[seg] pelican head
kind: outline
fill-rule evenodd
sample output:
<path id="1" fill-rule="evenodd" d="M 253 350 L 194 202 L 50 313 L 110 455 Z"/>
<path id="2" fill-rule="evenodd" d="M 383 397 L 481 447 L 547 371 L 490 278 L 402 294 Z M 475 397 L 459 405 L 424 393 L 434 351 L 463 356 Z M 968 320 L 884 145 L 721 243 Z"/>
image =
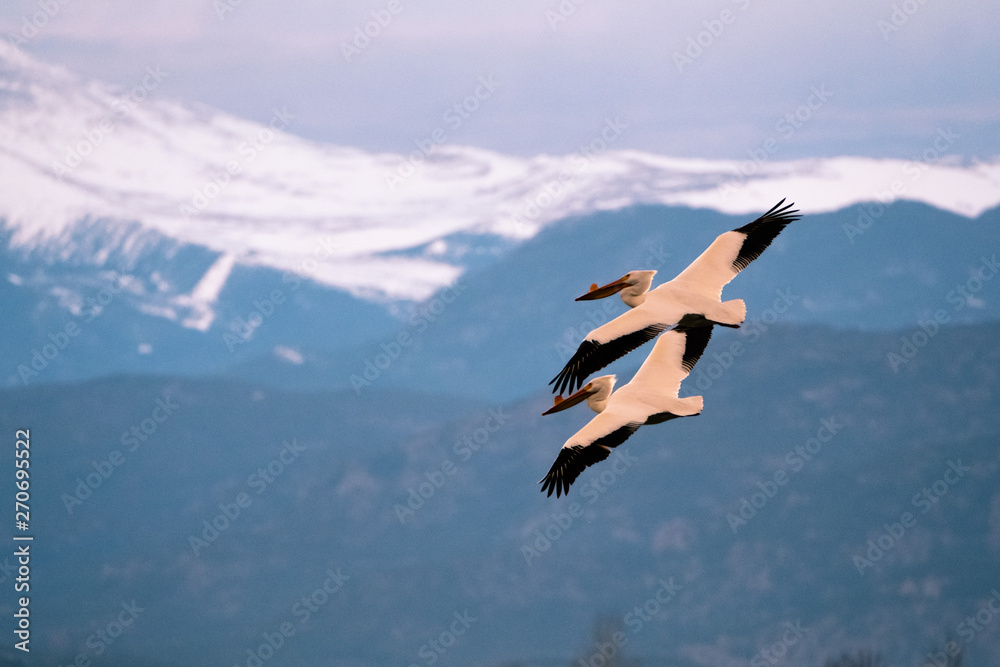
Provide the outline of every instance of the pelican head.
<path id="1" fill-rule="evenodd" d="M 612 393 L 616 380 L 616 375 L 605 375 L 593 379 L 579 390 L 565 399 L 560 396 L 556 396 L 554 406 L 542 414 L 547 415 L 567 409 L 586 400 L 589 407 L 597 413 L 602 412 L 605 408 L 608 400 Z"/>
<path id="2" fill-rule="evenodd" d="M 622 300 L 631 307 L 636 307 L 644 301 L 645 295 L 650 289 L 655 270 L 638 270 L 629 272 L 619 279 L 599 288 L 596 283 L 592 285 L 589 292 L 577 298 L 577 301 L 601 299 L 620 292 Z"/>

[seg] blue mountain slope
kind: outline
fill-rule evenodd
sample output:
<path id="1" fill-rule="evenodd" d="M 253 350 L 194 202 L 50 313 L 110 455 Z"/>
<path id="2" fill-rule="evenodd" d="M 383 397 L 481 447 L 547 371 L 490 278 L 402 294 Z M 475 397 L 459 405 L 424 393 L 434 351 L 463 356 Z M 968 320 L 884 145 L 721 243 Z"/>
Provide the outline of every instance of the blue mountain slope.
<path id="1" fill-rule="evenodd" d="M 393 311 L 316 283 L 259 267 L 235 265 L 217 299 L 209 307 L 216 317 L 205 332 L 181 325 L 207 312 L 177 298 L 191 293 L 220 256 L 203 248 L 179 244 L 129 225 L 110 227 L 98 220 L 61 244 L 69 254 L 11 251 L 7 232 L 0 257 L 0 294 L 10 315 L 0 337 L 9 360 L 1 375 L 8 386 L 38 382 L 80 379 L 118 372 L 190 374 L 225 371 L 235 376 L 291 388 L 353 388 L 359 393 L 380 387 L 411 387 L 446 393 L 469 392 L 486 400 L 507 400 L 531 394 L 556 374 L 589 330 L 626 310 L 617 298 L 585 303 L 572 301 L 594 282 L 607 282 L 634 268 L 658 269 L 657 284 L 676 275 L 719 234 L 747 222 L 748 217 L 685 208 L 637 207 L 568 220 L 511 249 L 488 235 L 480 249 L 472 235 L 454 239 L 448 248 L 468 258 L 470 271 L 459 283 L 421 304 L 396 304 Z M 749 321 L 742 334 L 763 333 L 752 321 L 827 324 L 844 328 L 880 329 L 913 326 L 936 315 L 953 324 L 1000 318 L 1000 304 L 993 279 L 979 281 L 976 271 L 991 275 L 1000 214 L 993 210 L 972 221 L 919 204 L 899 202 L 888 207 L 864 205 L 829 214 L 808 215 L 791 226 L 726 289 L 725 296 L 747 300 Z M 128 275 L 129 287 L 115 294 L 93 319 L 81 323 L 79 309 L 114 284 L 115 270 Z M 67 324 L 78 324 L 82 333 L 53 359 L 36 359 L 45 345 L 58 343 Z"/>
<path id="2" fill-rule="evenodd" d="M 414 308 L 395 335 L 341 355 L 318 353 L 315 366 L 305 365 L 284 376 L 291 382 L 314 386 L 352 386 L 360 392 L 379 386 L 421 387 L 444 392 L 469 392 L 489 400 L 508 400 L 533 393 L 553 378 L 589 331 L 626 310 L 617 297 L 593 302 L 573 302 L 594 283 L 610 282 L 631 269 L 657 269 L 654 285 L 671 278 L 697 257 L 718 235 L 745 223 L 750 216 L 726 216 L 713 211 L 657 207 L 639 207 L 567 220 L 546 230 L 505 255 L 501 261 L 460 281 L 458 287 Z M 916 203 L 902 202 L 887 206 L 864 205 L 829 214 L 809 215 L 788 227 L 765 252 L 725 289 L 724 298 L 744 298 L 748 307 L 748 322 L 740 333 L 750 342 L 775 323 L 815 323 L 871 330 L 913 327 L 943 311 L 946 323 L 980 322 L 1000 318 L 997 282 L 975 278 L 978 269 L 991 273 L 1000 223 L 996 210 L 972 221 Z M 266 378 L 268 364 L 233 370 L 248 377 Z M 863 230 L 857 225 L 873 212 L 881 212 Z M 619 372 L 634 361 L 614 363 L 607 372 Z M 968 289 L 966 299 L 956 288 Z"/>
<path id="3" fill-rule="evenodd" d="M 287 621 L 296 629 L 271 664 L 425 664 L 432 645 L 460 614 L 476 618 L 439 659 L 442 664 L 492 664 L 541 658 L 565 661 L 593 651 L 590 628 L 596 617 L 617 618 L 629 639 L 623 655 L 651 664 L 747 662 L 780 639 L 787 622 L 801 624 L 805 637 L 789 649 L 787 664 L 817 665 L 848 648 L 876 645 L 896 665 L 914 665 L 990 597 L 1000 553 L 996 533 L 1000 372 L 1000 342 L 993 324 L 944 328 L 895 373 L 886 360 L 905 332 L 870 333 L 778 325 L 730 360 L 725 353 L 740 334 L 720 331 L 682 391 L 706 396 L 703 415 L 641 430 L 618 450 L 629 457 L 615 470 L 611 462 L 586 470 L 565 499 L 545 498 L 536 485 L 565 439 L 590 418 L 584 408 L 542 419 L 550 398 L 544 390 L 512 405 L 429 397 L 373 386 L 370 392 L 285 393 L 264 386 L 215 380 L 125 378 L 0 392 L 0 424 L 31 427 L 40 475 L 35 482 L 39 584 L 36 607 L 47 611 L 37 639 L 67 663 L 124 600 L 137 599 L 147 615 L 101 658 L 111 661 L 126 653 L 170 664 L 246 664 L 247 653 Z M 293 605 L 323 586 L 329 569 L 349 578 L 305 620 Z M 989 628 L 969 642 L 968 664 L 991 664 L 1000 658 L 1000 638 Z M 66 500 L 88 476 L 102 474 L 116 449 L 124 460 L 78 505 Z M 926 512 L 912 498 L 947 481 L 950 461 L 964 468 Z M 646 620 L 632 612 L 672 581 L 679 588 Z M 855 559 L 881 538 L 886 548 L 859 572 Z M 884 536 L 908 511 L 916 521 L 889 544 Z M 130 452 L 126 432 L 144 426 L 153 431 Z M 155 422 L 157 399 L 174 406 L 164 422 Z M 0 460 L 0 474 L 10 478 L 12 463 Z M 10 619 L 10 600 L 0 600 L 0 611 Z M 303 449 L 282 455 L 291 439 Z M 250 500 L 235 516 L 240 492 Z"/>
<path id="4" fill-rule="evenodd" d="M 202 247 L 178 243 L 132 225 L 109 225 L 96 221 L 58 244 L 59 252 L 47 246 L 30 252 L 11 248 L 9 230 L 0 236 L 0 297 L 5 305 L 6 324 L 0 331 L 0 345 L 6 361 L 0 372 L 0 379 L 8 386 L 80 379 L 117 373 L 202 374 L 216 372 L 242 361 L 275 354 L 278 347 L 294 359 L 298 349 L 319 348 L 330 352 L 351 349 L 369 339 L 389 336 L 399 324 L 384 308 L 300 276 L 259 267 L 234 265 L 215 301 L 205 304 L 192 303 L 190 296 L 220 255 Z M 195 327 L 208 314 L 210 324 Z"/>

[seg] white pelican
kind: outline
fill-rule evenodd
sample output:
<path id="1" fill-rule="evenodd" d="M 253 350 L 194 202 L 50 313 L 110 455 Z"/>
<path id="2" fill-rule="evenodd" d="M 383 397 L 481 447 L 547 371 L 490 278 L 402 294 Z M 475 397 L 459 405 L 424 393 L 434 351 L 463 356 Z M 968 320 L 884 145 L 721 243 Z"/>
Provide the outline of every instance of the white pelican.
<path id="1" fill-rule="evenodd" d="M 591 291 L 575 300 L 590 300 L 602 298 L 621 292 L 621 298 L 632 309 L 589 333 L 559 374 L 549 383 L 557 394 L 575 390 L 591 374 L 652 339 L 673 325 L 700 326 L 715 324 L 736 328 L 745 320 L 746 306 L 742 299 L 721 302 L 722 288 L 762 253 L 785 226 L 799 218 L 798 211 L 789 210 L 794 204 L 783 206 L 784 199 L 770 210 L 755 220 L 739 228 L 722 234 L 693 262 L 672 280 L 649 290 L 655 271 L 632 271 L 604 287 L 591 286 Z"/>
<path id="2" fill-rule="evenodd" d="M 615 382 L 615 375 L 601 376 L 590 381 L 579 391 L 563 400 L 557 396 L 554 406 L 542 414 L 549 414 L 566 409 L 585 400 L 598 415 L 564 444 L 547 475 L 541 480 L 543 492 L 548 491 L 549 497 L 554 490 L 557 496 L 568 492 L 570 486 L 585 468 L 607 458 L 613 448 L 625 441 L 642 425 L 661 423 L 670 419 L 701 414 L 704 399 L 700 396 L 677 398 L 681 383 L 688 375 L 702 354 L 711 336 L 712 329 L 710 325 L 691 328 L 680 326 L 663 334 L 656 342 L 649 356 L 628 383 L 612 393 Z"/>

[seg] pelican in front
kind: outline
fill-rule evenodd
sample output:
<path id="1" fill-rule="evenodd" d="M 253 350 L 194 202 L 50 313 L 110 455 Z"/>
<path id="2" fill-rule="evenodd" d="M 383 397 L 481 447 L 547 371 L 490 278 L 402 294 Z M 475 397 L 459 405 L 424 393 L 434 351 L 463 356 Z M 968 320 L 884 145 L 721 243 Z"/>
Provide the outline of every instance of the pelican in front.
<path id="1" fill-rule="evenodd" d="M 575 300 L 590 300 L 604 298 L 618 293 L 631 310 L 590 332 L 564 367 L 550 383 L 554 393 L 562 394 L 580 387 L 588 376 L 649 341 L 672 326 L 679 324 L 690 327 L 717 325 L 737 328 L 746 318 L 746 306 L 742 299 L 721 301 L 722 288 L 760 255 L 789 223 L 799 219 L 800 215 L 782 200 L 759 218 L 739 228 L 722 234 L 693 262 L 673 279 L 650 290 L 655 270 L 631 271 L 619 279 L 602 287 L 594 284 L 589 292 Z"/>
<path id="2" fill-rule="evenodd" d="M 550 497 L 554 490 L 557 497 L 566 492 L 584 469 L 607 458 L 613 449 L 630 437 L 640 426 L 660 423 L 675 418 L 699 415 L 704 407 L 702 396 L 678 397 L 681 383 L 688 375 L 702 354 L 711 336 L 712 326 L 688 327 L 680 326 L 661 335 L 649 355 L 629 383 L 614 391 L 615 375 L 606 375 L 593 379 L 577 392 L 564 400 L 557 396 L 554 405 L 544 415 L 564 410 L 584 401 L 598 414 L 564 444 L 547 475 L 539 482 Z"/>

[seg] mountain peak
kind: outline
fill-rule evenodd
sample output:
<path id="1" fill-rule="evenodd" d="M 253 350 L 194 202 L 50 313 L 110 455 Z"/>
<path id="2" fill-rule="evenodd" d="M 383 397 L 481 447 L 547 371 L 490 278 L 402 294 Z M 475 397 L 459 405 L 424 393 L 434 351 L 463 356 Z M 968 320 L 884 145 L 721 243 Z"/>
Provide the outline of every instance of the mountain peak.
<path id="1" fill-rule="evenodd" d="M 971 217 L 1000 204 L 1000 159 L 967 165 L 947 162 L 948 133 L 931 139 L 942 150 L 920 161 L 844 157 L 780 162 L 686 159 L 613 149 L 617 121 L 610 118 L 602 136 L 572 155 L 523 158 L 466 146 L 430 146 L 402 154 L 373 153 L 311 142 L 295 137 L 295 109 L 275 109 L 270 121 L 258 123 L 165 100 L 157 88 L 169 73 L 150 67 L 133 88 L 120 92 L 105 84 L 83 81 L 61 68 L 41 63 L 7 41 L 0 45 L 8 96 L 0 111 L 0 215 L 11 229 L 11 245 L 32 248 L 59 243 L 82 220 L 100 220 L 111 227 L 132 222 L 166 237 L 232 256 L 238 264 L 261 265 L 296 273 L 375 301 L 421 300 L 455 281 L 463 271 L 446 245 L 456 235 L 489 235 L 517 242 L 566 217 L 645 203 L 706 208 L 739 215 L 762 211 L 787 196 L 805 213 L 832 211 L 857 203 L 910 199 Z"/>

